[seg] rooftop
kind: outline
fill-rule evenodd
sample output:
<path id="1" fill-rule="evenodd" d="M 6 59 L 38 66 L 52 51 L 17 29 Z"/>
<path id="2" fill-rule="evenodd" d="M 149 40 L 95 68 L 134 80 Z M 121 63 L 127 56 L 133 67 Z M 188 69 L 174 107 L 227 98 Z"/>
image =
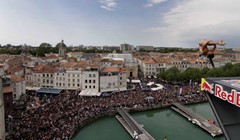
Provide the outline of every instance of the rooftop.
<path id="1" fill-rule="evenodd" d="M 102 72 L 119 72 L 119 68 L 111 67 L 106 68 L 102 69 L 101 73 Z"/>

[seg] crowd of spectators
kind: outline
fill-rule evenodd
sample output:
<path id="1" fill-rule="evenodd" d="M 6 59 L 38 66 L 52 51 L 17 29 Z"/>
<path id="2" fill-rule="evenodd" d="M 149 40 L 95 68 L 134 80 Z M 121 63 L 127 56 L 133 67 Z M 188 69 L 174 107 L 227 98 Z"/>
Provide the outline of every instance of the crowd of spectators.
<path id="1" fill-rule="evenodd" d="M 116 109 L 120 107 L 132 109 L 146 108 L 150 106 L 163 106 L 169 105 L 174 102 L 189 103 L 193 103 L 205 101 L 207 100 L 206 96 L 201 92 L 198 92 L 199 88 L 195 86 L 183 86 L 179 87 L 168 85 L 167 87 L 161 90 L 155 91 L 143 91 L 140 89 L 131 90 L 114 93 L 109 96 L 92 97 L 80 96 L 76 93 L 68 93 L 68 92 L 60 94 L 60 95 L 50 99 L 48 101 L 36 108 L 27 109 L 24 111 L 16 111 L 12 113 L 13 119 L 13 132 L 8 135 L 5 139 L 34 140 L 38 139 L 51 140 L 66 140 L 70 138 L 77 128 L 81 128 L 87 120 L 94 118 L 97 116 L 105 115 L 111 113 L 116 113 Z M 153 101 L 150 105 L 146 98 L 150 96 Z"/>

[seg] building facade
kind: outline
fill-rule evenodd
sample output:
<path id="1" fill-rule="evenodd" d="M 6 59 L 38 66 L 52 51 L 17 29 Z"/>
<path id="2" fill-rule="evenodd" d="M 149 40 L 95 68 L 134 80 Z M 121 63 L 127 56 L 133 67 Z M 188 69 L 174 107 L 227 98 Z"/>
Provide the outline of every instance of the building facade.
<path id="1" fill-rule="evenodd" d="M 99 91 L 99 69 L 97 68 L 91 67 L 87 67 L 83 70 L 82 75 L 82 90 L 94 90 Z"/>
<path id="2" fill-rule="evenodd" d="M 123 53 L 130 52 L 134 51 L 134 46 L 129 44 L 128 44 L 124 43 L 126 44 L 121 44 L 120 47 L 120 49 Z"/>
<path id="3" fill-rule="evenodd" d="M 126 90 L 126 81 L 127 77 L 126 73 L 126 69 L 122 68 L 109 67 L 101 70 L 100 75 L 100 92 L 106 92 L 122 91 Z"/>
<path id="4" fill-rule="evenodd" d="M 0 139 L 3 140 L 5 139 L 5 121 L 4 116 L 5 118 L 4 107 L 3 96 L 2 81 L 2 77 L 4 73 L 3 72 L 3 67 L 4 66 L 0 65 Z"/>
<path id="5" fill-rule="evenodd" d="M 13 100 L 17 100 L 20 99 L 20 96 L 26 94 L 25 79 L 21 77 L 17 76 L 12 76 L 10 77 L 11 83 L 11 85 L 13 93 Z"/>
<path id="6" fill-rule="evenodd" d="M 154 50 L 154 47 L 152 46 L 136 46 L 136 49 L 137 51 L 142 50 L 150 51 Z"/>

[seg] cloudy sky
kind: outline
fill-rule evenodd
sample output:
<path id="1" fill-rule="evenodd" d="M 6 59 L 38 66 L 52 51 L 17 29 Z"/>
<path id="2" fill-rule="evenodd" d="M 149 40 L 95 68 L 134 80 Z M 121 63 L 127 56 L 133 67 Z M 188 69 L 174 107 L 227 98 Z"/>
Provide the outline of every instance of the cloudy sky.
<path id="1" fill-rule="evenodd" d="M 134 45 L 147 45 L 171 47 L 198 47 L 198 43 L 200 39 L 225 40 L 227 47 L 240 47 L 240 15 L 240 0 L 223 0 L 219 1 L 213 0 L 0 0 L 0 44 L 4 45 L 9 43 L 14 45 L 27 44 L 38 46 L 43 42 L 51 43 L 54 47 L 63 38 L 67 45 L 119 45 L 122 43 L 128 43 Z"/>

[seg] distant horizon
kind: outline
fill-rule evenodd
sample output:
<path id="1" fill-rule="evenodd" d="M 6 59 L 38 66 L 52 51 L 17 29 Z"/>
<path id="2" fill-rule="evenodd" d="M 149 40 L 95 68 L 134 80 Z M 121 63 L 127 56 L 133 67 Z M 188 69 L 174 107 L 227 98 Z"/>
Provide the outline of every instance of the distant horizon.
<path id="1" fill-rule="evenodd" d="M 120 47 L 121 44 L 126 44 L 124 43 L 122 43 L 118 45 L 86 45 L 82 44 L 78 45 L 72 45 L 64 44 L 68 47 L 80 47 L 82 45 L 85 47 Z M 198 47 L 194 48 L 196 47 L 187 47 L 171 46 L 161 46 L 145 45 L 133 45 L 136 49 L 136 46 L 153 46 L 155 48 L 174 48 L 189 49 L 198 49 Z M 20 45 L 24 46 L 25 45 L 33 47 L 38 47 L 41 45 L 39 44 L 38 46 L 34 46 L 30 44 L 20 44 L 16 45 L 8 43 L 9 44 L 13 46 L 22 46 Z M 235 48 L 231 48 L 222 46 L 218 46 L 217 48 L 224 49 L 240 49 L 240 47 Z M 56 45 L 51 44 L 52 46 L 53 47 L 57 47 L 55 46 L 59 43 L 61 42 L 59 42 L 57 43 L 56 44 Z M 0 44 L 2 46 L 8 45 L 6 44 L 4 45 Z M 133 44 L 126 43 L 127 44 L 131 45 Z M 45 43 L 49 43 L 47 42 L 42 42 Z"/>
<path id="2" fill-rule="evenodd" d="M 17 45 L 31 44 L 33 46 L 38 46 L 44 42 L 52 44 L 54 46 L 64 38 L 65 44 L 76 46 L 84 44 L 86 46 L 115 46 L 126 42 L 135 46 L 141 45 L 162 46 L 181 46 L 181 48 L 197 48 L 198 44 L 201 39 L 218 40 L 225 40 L 227 48 L 235 48 L 240 47 L 240 30 L 239 26 L 240 22 L 239 10 L 240 0 L 219 1 L 197 0 L 132 0 L 80 0 L 76 1 L 56 0 L 43 0 L 39 1 L 31 0 L 23 0 L 19 1 L 13 0 L 0 1 L 0 18 L 2 22 L 0 22 L 0 45 L 10 44 Z"/>

